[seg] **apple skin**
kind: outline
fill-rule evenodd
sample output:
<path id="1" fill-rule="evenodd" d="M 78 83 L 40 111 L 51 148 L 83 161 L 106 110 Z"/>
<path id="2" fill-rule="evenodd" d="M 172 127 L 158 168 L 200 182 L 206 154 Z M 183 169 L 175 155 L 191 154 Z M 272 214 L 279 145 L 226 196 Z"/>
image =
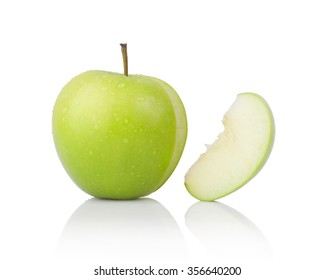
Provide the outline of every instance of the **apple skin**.
<path id="1" fill-rule="evenodd" d="M 187 139 L 187 122 L 186 113 L 182 102 L 175 90 L 166 83 L 156 78 L 140 75 L 124 75 L 106 71 L 92 70 L 83 73 L 75 77 L 63 87 L 54 105 L 52 121 L 54 143 L 59 157 L 65 169 L 74 182 L 85 192 L 97 198 L 116 199 L 133 199 L 147 195 L 155 191 L 162 186 L 172 173 L 180 160 Z"/>
<path id="2" fill-rule="evenodd" d="M 239 94 L 231 107 L 224 116 L 223 123 L 225 127 L 224 132 L 219 135 L 217 140 L 211 145 L 208 148 L 191 167 L 185 175 L 185 186 L 189 193 L 194 197 L 202 201 L 214 201 L 230 194 L 241 188 L 258 174 L 267 161 L 271 153 L 275 137 L 275 124 L 272 112 L 268 104 L 263 97 L 255 93 L 248 92 Z"/>

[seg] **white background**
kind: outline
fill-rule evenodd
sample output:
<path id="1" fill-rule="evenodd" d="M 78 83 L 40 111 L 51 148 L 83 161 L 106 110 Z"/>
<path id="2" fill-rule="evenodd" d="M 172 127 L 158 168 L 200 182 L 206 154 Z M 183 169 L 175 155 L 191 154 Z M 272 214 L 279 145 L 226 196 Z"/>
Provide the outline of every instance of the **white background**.
<path id="1" fill-rule="evenodd" d="M 187 266 L 242 266 L 242 275 L 233 279 L 334 279 L 335 224 L 334 187 L 334 145 L 335 43 L 334 39 L 335 11 L 332 1 L 321 0 L 315 1 L 241 1 L 148 1 L 21 1 L 0 2 L 0 70 L 1 174 L 0 233 L 1 279 L 105 279 L 93 275 L 93 269 L 99 266 L 131 268 L 135 265 L 145 268 L 149 265 L 187 270 Z M 165 185 L 145 201 L 127 202 L 120 204 L 92 200 L 84 204 L 90 198 L 72 183 L 59 162 L 53 144 L 51 129 L 52 107 L 61 88 L 73 76 L 90 69 L 98 69 L 122 72 L 120 42 L 128 42 L 129 73 L 155 76 L 171 84 L 178 92 L 186 107 L 189 124 L 188 141 L 182 158 L 175 172 Z M 189 195 L 183 185 L 183 177 L 190 166 L 223 129 L 221 119 L 239 92 L 252 91 L 261 94 L 271 106 L 276 120 L 276 138 L 272 155 L 263 170 L 245 187 L 215 203 L 199 203 Z M 170 279 L 198 279 L 184 274 Z M 218 275 L 207 279 L 222 279 Z"/>

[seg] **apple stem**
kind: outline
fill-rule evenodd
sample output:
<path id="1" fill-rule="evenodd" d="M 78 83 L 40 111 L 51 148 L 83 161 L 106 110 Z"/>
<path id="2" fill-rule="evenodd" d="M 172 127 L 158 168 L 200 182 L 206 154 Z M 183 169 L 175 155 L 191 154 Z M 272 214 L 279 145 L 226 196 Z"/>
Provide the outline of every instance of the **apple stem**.
<path id="1" fill-rule="evenodd" d="M 126 76 L 128 76 L 128 62 L 127 49 L 127 45 L 128 44 L 124 43 L 119 44 L 121 45 L 121 49 L 123 58 L 124 74 Z"/>

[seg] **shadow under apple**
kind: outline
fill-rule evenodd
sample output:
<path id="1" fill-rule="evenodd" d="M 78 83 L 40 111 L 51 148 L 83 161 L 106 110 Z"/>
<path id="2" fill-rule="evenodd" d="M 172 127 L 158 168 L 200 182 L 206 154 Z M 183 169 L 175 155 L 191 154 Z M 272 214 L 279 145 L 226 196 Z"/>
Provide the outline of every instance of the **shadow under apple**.
<path id="1" fill-rule="evenodd" d="M 230 207 L 218 202 L 197 202 L 189 208 L 185 216 L 185 222 L 188 228 L 197 239 L 207 252 L 208 257 L 234 259 L 271 259 L 272 255 L 270 246 L 263 233 L 246 217 L 237 211 Z"/>
<path id="2" fill-rule="evenodd" d="M 177 259 L 184 258 L 187 254 L 186 244 L 182 234 L 177 224 L 171 215 L 160 203 L 153 199 L 145 198 L 135 200 L 127 201 L 104 200 L 92 198 L 81 205 L 71 216 L 65 226 L 59 241 L 57 252 L 58 256 L 62 258 L 136 260 L 141 260 L 150 259 L 154 260 Z"/>

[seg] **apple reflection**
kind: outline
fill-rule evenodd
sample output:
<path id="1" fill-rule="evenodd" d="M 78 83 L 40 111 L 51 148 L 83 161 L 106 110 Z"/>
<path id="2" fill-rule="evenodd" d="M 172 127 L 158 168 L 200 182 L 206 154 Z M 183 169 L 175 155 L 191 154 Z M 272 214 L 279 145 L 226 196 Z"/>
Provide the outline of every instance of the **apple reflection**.
<path id="1" fill-rule="evenodd" d="M 102 259 L 132 260 L 155 259 L 153 260 L 174 259 L 178 259 L 186 257 L 186 245 L 181 232 L 177 224 L 171 215 L 160 203 L 153 199 L 145 198 L 129 201 L 115 201 L 92 198 L 81 205 L 72 215 L 65 226 L 59 242 L 58 251 L 58 256 L 65 258 Z"/>
<path id="2" fill-rule="evenodd" d="M 188 228 L 197 239 L 207 252 L 207 257 L 237 259 L 271 259 L 272 255 L 270 246 L 262 232 L 247 218 L 237 211 L 230 207 L 218 202 L 197 202 L 189 208 L 185 216 L 185 221 Z"/>

